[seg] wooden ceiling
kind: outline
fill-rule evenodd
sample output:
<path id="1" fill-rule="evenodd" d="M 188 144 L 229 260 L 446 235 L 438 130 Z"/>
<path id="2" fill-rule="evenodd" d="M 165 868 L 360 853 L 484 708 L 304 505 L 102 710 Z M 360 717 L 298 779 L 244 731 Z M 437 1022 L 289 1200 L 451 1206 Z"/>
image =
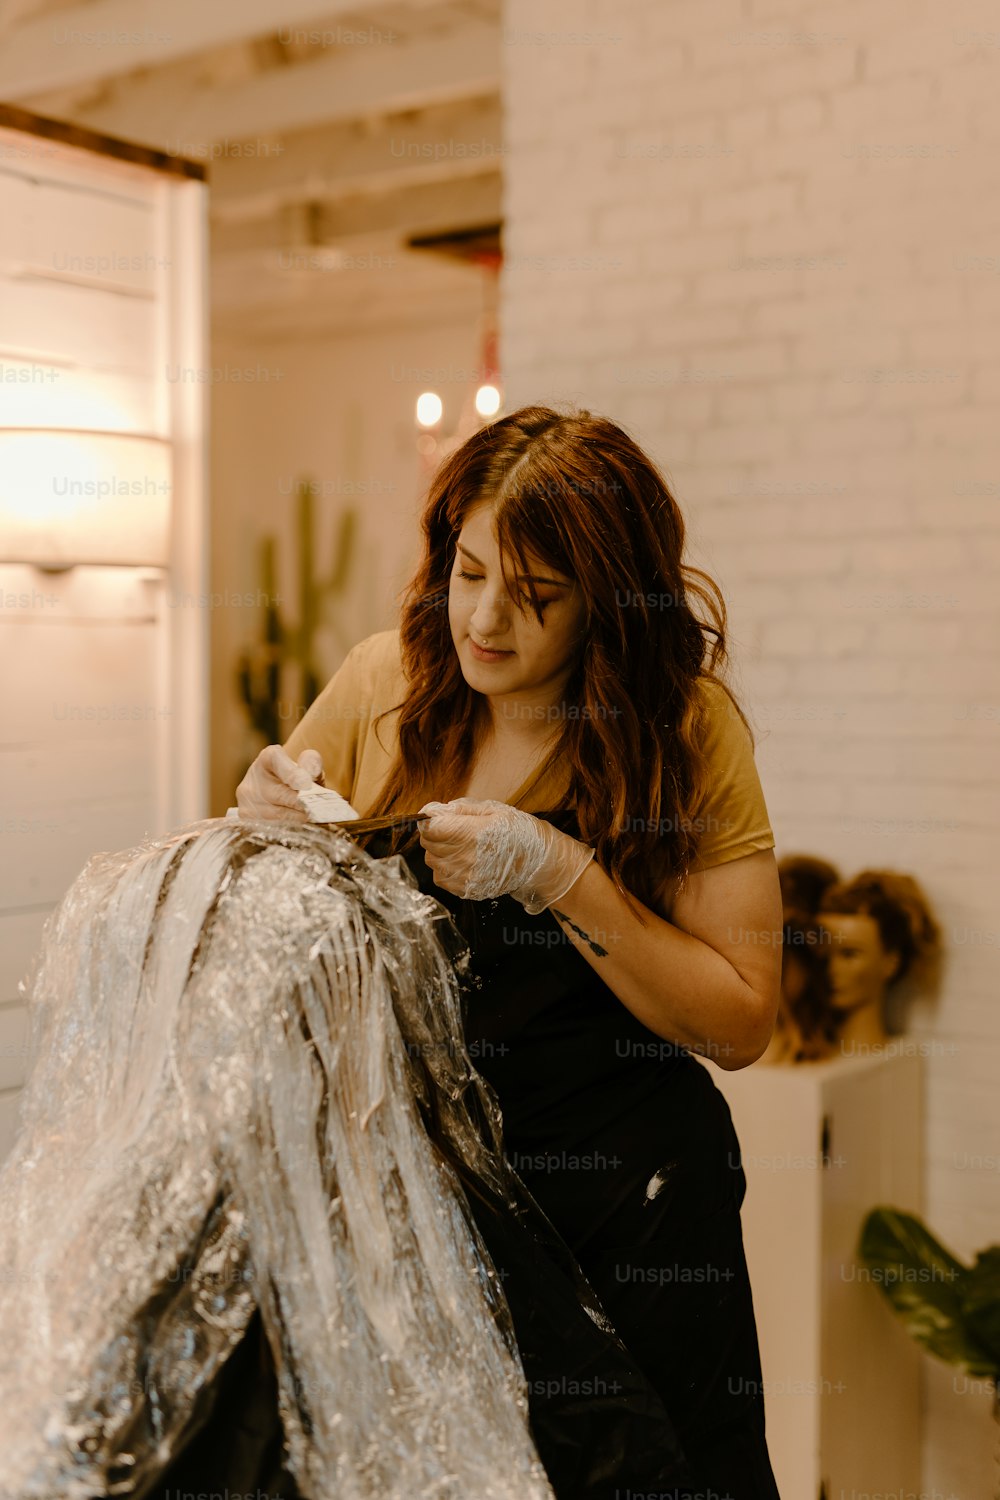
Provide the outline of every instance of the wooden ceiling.
<path id="1" fill-rule="evenodd" d="M 427 317 L 426 302 L 444 299 L 458 318 L 482 306 L 482 266 L 496 264 L 501 214 L 502 158 L 500 88 L 502 49 L 498 0 L 396 0 L 373 9 L 326 0 L 171 0 L 169 6 L 132 0 L 7 0 L 0 12 L 0 99 L 208 165 L 213 316 L 219 329 L 237 331 L 248 315 L 265 336 Z M 427 254 L 420 244 L 451 253 Z"/>

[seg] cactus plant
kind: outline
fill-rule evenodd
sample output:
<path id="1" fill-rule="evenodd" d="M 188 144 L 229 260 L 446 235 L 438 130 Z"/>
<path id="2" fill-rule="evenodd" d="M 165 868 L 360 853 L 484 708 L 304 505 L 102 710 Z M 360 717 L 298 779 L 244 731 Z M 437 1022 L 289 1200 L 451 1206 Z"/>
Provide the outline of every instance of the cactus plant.
<path id="1" fill-rule="evenodd" d="M 262 537 L 259 546 L 261 587 L 266 599 L 259 643 L 241 653 L 236 668 L 237 687 L 253 729 L 267 743 L 279 743 L 287 736 L 280 723 L 280 706 L 286 673 L 292 668 L 298 669 L 298 695 L 303 713 L 316 697 L 322 682 L 316 658 L 315 637 L 321 625 L 331 623 L 339 635 L 336 619 L 330 620 L 329 604 L 345 594 L 351 577 L 357 542 L 357 513 L 352 507 L 343 511 L 339 517 L 330 566 L 325 576 L 314 576 L 314 483 L 305 476 L 296 483 L 296 568 L 299 618 L 293 625 L 283 618 L 276 590 L 277 568 L 277 540 L 271 533 Z"/>

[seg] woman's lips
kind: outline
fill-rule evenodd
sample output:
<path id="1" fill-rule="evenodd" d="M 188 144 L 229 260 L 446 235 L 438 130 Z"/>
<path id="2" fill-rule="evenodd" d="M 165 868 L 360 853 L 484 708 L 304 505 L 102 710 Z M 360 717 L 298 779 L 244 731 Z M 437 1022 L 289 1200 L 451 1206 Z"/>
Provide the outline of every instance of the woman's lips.
<path id="1" fill-rule="evenodd" d="M 515 653 L 512 651 L 503 651 L 485 650 L 476 643 L 470 635 L 469 639 L 470 647 L 474 658 L 485 663 L 502 661 Z"/>

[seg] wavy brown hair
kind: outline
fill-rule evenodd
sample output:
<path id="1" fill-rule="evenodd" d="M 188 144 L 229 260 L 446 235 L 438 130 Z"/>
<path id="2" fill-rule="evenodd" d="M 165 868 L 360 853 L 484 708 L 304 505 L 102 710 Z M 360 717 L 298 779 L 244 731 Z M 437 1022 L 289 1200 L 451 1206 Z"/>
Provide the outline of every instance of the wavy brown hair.
<path id="1" fill-rule="evenodd" d="M 707 574 L 683 563 L 685 520 L 662 473 L 629 435 L 611 420 L 580 409 L 566 414 L 545 406 L 526 406 L 486 425 L 443 461 L 432 477 L 422 519 L 424 554 L 403 598 L 400 626 L 402 665 L 410 687 L 400 711 L 396 760 L 371 814 L 408 810 L 429 784 L 440 801 L 460 794 L 484 734 L 477 693 L 465 681 L 451 635 L 446 607 L 457 537 L 468 512 L 485 501 L 495 506 L 495 529 L 508 591 L 520 610 L 532 607 L 542 622 L 536 588 L 529 582 L 530 607 L 509 584 L 509 560 L 528 573 L 528 552 L 579 584 L 586 610 L 580 650 L 564 691 L 562 727 L 545 764 L 560 763 L 569 769 L 569 791 L 553 815 L 575 809 L 580 835 L 627 900 L 631 892 L 650 906 L 671 880 L 683 881 L 698 845 L 697 808 L 709 782 L 699 735 L 704 702 L 696 687 L 700 677 L 718 681 L 749 733 L 749 725 L 731 690 L 716 673 L 726 658 L 726 610 L 720 590 Z M 391 847 L 408 847 L 401 835 Z"/>

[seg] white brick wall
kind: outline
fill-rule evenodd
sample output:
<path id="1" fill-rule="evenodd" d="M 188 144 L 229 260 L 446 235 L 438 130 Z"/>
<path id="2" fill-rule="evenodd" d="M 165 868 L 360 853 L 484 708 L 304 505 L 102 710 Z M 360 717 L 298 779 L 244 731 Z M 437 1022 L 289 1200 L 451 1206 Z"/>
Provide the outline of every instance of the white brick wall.
<path id="1" fill-rule="evenodd" d="M 935 1047 L 928 1061 L 927 1220 L 962 1257 L 1000 1239 L 1000 1174 L 967 1166 L 969 1156 L 1000 1158 L 997 868 L 1000 641 L 1000 156 L 1000 45 L 971 43 L 970 32 L 996 32 L 995 10 L 978 2 L 954 10 L 894 0 L 808 5 L 791 0 L 549 1 L 541 16 L 529 0 L 506 0 L 504 53 L 506 140 L 503 354 L 508 402 L 572 400 L 622 421 L 665 467 L 688 519 L 693 559 L 715 572 L 728 599 L 737 665 L 759 732 L 758 760 L 780 851 L 815 850 L 852 872 L 867 864 L 896 866 L 922 879 L 951 944 L 941 997 L 916 1004 L 910 1029 Z M 989 1396 L 925 1361 L 925 1487 L 928 1493 L 977 1500 L 991 1479 Z M 884 833 L 872 821 L 889 817 L 918 826 Z M 604 40 L 570 40 L 586 28 Z M 969 928 L 992 939 L 962 940 Z"/>

